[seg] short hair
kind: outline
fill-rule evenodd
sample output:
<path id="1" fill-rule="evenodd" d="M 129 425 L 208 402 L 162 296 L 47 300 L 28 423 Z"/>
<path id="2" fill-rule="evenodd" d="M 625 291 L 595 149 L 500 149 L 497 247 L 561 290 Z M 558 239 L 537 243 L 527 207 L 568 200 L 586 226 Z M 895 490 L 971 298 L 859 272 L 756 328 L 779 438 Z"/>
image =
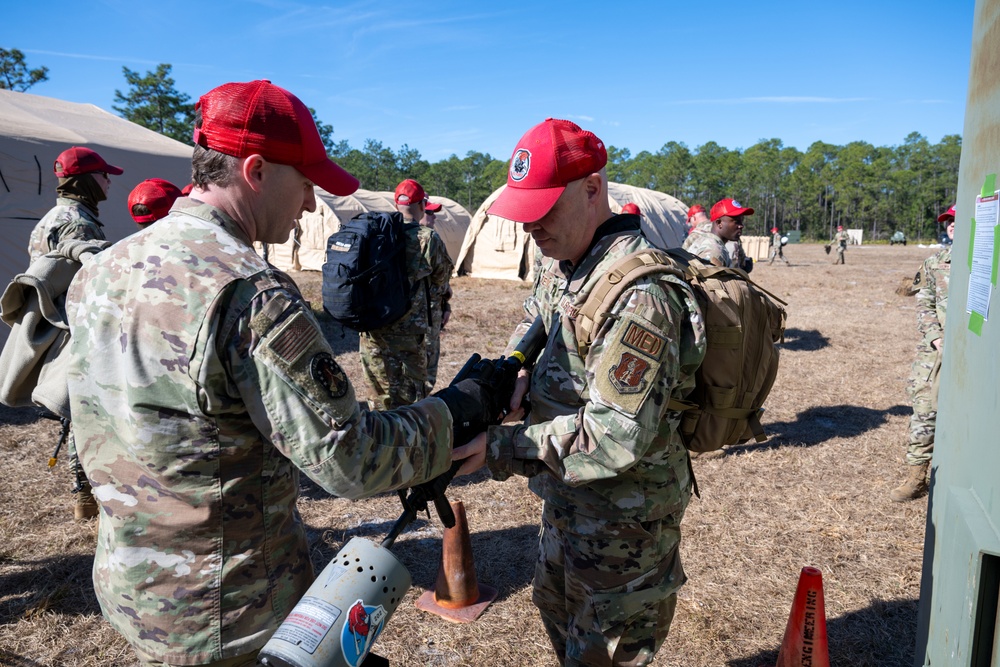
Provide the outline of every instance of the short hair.
<path id="1" fill-rule="evenodd" d="M 232 181 L 234 174 L 239 167 L 240 159 L 199 145 L 194 145 L 192 160 L 192 182 L 197 186 L 202 189 L 212 184 L 222 187 L 229 185 Z M 197 111 L 195 118 L 195 127 L 200 128 L 202 124 L 201 110 Z"/>
<path id="2" fill-rule="evenodd" d="M 133 216 L 147 216 L 153 214 L 151 210 L 144 204 L 140 203 L 135 203 L 131 208 L 131 212 Z"/>

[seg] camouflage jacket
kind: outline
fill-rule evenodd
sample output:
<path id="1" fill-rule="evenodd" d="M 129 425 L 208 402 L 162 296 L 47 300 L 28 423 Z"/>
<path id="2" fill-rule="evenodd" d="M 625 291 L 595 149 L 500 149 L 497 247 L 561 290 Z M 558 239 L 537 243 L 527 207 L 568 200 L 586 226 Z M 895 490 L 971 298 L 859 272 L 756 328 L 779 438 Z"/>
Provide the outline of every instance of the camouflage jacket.
<path id="1" fill-rule="evenodd" d="M 261 647 L 313 580 L 306 534 L 296 509 L 299 468 L 331 494 L 356 498 L 426 480 L 444 471 L 450 463 L 451 416 L 443 401 L 432 398 L 390 413 L 360 412 L 352 387 L 293 282 L 257 256 L 237 224 L 222 211 L 192 199 L 179 199 L 168 218 L 110 247 L 80 271 L 70 287 L 67 314 L 71 330 L 69 384 L 74 433 L 80 459 L 101 508 L 94 572 L 95 591 L 107 618 L 141 656 L 180 665 L 198 664 L 244 654 Z"/>
<path id="2" fill-rule="evenodd" d="M 105 240 L 103 226 L 97 217 L 96 212 L 86 205 L 73 199 L 58 197 L 56 206 L 49 211 L 35 226 L 29 238 L 28 252 L 32 263 L 39 257 L 55 249 L 61 241 L 66 239 L 89 240 Z"/>
<path id="3" fill-rule="evenodd" d="M 733 265 L 731 256 L 723 240 L 712 231 L 703 231 L 700 226 L 693 230 L 683 244 L 682 248 L 701 258 L 712 265 L 725 267 L 729 267 Z"/>
<path id="4" fill-rule="evenodd" d="M 411 308 L 402 318 L 390 325 L 372 332 L 374 337 L 420 336 L 439 331 L 441 327 L 441 314 L 450 308 L 449 301 L 451 294 L 449 282 L 454 265 L 440 236 L 432 229 L 408 220 L 405 224 L 407 272 L 411 287 Z"/>
<path id="5" fill-rule="evenodd" d="M 850 242 L 850 236 L 847 231 L 843 230 L 835 234 L 832 240 L 832 244 L 836 244 L 841 248 L 845 248 Z"/>
<path id="6" fill-rule="evenodd" d="M 918 319 L 918 329 L 922 336 L 923 343 L 930 346 L 933 341 L 943 337 L 947 306 L 951 259 L 951 246 L 947 246 L 924 261 L 922 269 L 922 285 L 917 293 Z"/>
<path id="7" fill-rule="evenodd" d="M 770 247 L 781 247 L 781 242 L 782 236 L 780 232 L 774 232 L 771 236 L 769 243 Z"/>
<path id="8" fill-rule="evenodd" d="M 537 315 L 545 322 L 548 340 L 531 376 L 532 411 L 526 425 L 490 427 L 486 461 L 496 480 L 515 474 L 533 476 L 530 488 L 548 502 L 583 515 L 599 517 L 628 515 L 644 521 L 681 513 L 689 498 L 691 481 L 688 454 L 677 432 L 679 413 L 666 411 L 667 397 L 684 398 L 694 386 L 694 373 L 705 355 L 705 331 L 701 313 L 687 284 L 670 276 L 653 276 L 640 280 L 623 293 L 584 359 L 578 354 L 574 317 L 598 281 L 616 259 L 651 245 L 635 231 L 608 234 L 596 242 L 577 267 L 546 258 L 535 280 L 533 294 L 525 302 L 526 317 L 511 339 L 511 350 Z"/>

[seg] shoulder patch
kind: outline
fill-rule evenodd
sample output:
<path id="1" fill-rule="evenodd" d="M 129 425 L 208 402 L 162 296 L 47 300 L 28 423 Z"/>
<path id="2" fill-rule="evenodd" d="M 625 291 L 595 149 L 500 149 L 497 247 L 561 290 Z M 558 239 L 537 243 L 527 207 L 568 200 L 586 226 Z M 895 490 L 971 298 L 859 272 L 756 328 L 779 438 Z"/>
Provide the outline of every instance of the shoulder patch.
<path id="1" fill-rule="evenodd" d="M 618 361 L 609 371 L 608 376 L 613 387 L 621 394 L 630 394 L 639 393 L 645 389 L 647 381 L 644 377 L 650 366 L 648 362 L 629 352 L 622 352 Z"/>
<path id="2" fill-rule="evenodd" d="M 324 387 L 332 399 L 342 399 L 347 393 L 350 385 L 345 373 L 329 353 L 322 352 L 312 357 L 309 366 L 310 375 L 320 386 Z"/>
<path id="3" fill-rule="evenodd" d="M 664 337 L 632 315 L 625 315 L 615 331 L 606 339 L 595 370 L 591 396 L 631 417 L 636 416 L 656 383 L 667 341 Z"/>
<path id="4" fill-rule="evenodd" d="M 629 320 L 623 328 L 623 332 L 620 339 L 624 345 L 653 359 L 659 359 L 666 342 L 665 338 L 653 332 L 637 323 Z"/>
<path id="5" fill-rule="evenodd" d="M 288 322 L 284 323 L 269 345 L 274 354 L 287 364 L 292 365 L 299 359 L 318 337 L 319 333 L 301 310 L 290 318 Z"/>

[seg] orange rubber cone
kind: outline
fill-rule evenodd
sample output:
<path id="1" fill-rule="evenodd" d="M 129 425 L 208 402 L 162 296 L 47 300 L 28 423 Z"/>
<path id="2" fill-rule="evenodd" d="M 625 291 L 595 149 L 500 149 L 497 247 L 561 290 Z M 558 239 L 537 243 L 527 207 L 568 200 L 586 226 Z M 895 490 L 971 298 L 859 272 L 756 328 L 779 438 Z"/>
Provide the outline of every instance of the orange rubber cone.
<path id="1" fill-rule="evenodd" d="M 828 646 L 822 578 L 820 570 L 812 567 L 804 567 L 801 572 L 782 644 L 778 656 L 776 667 L 830 667 Z"/>
<path id="2" fill-rule="evenodd" d="M 445 528 L 442 543 L 442 558 L 434 591 L 426 591 L 416 602 L 417 608 L 439 615 L 447 620 L 460 623 L 467 623 L 475 620 L 497 595 L 496 589 L 478 583 L 475 571 L 469 530 L 464 504 L 460 501 L 450 503 L 457 522 L 453 528 Z"/>

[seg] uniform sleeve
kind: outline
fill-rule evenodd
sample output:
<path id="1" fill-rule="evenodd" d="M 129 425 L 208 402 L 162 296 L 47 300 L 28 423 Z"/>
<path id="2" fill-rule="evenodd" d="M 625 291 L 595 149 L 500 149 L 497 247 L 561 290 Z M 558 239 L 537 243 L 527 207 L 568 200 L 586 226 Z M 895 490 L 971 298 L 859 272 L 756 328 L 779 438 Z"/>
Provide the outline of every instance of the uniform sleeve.
<path id="1" fill-rule="evenodd" d="M 937 259 L 937 254 L 924 261 L 922 269 L 922 286 L 917 293 L 917 315 L 918 329 L 925 345 L 931 345 L 934 341 L 943 337 L 942 325 L 938 318 L 936 303 L 937 294 L 936 280 L 933 269 L 933 264 Z"/>
<path id="2" fill-rule="evenodd" d="M 527 298 L 523 304 L 524 316 L 521 321 L 517 324 L 511 336 L 505 349 L 504 354 L 508 356 L 513 352 L 534 321 L 540 314 L 540 306 L 536 295 L 540 287 L 543 270 L 542 268 L 543 264 L 540 260 L 541 255 L 538 253 L 535 261 L 534 280 L 532 294 Z"/>
<path id="3" fill-rule="evenodd" d="M 432 270 L 430 278 L 431 282 L 438 290 L 441 295 L 442 313 L 451 311 L 450 301 L 452 294 L 450 283 L 450 278 L 454 268 L 454 264 L 441 237 L 435 232 L 432 236 L 432 241 L 429 245 L 430 259 Z"/>
<path id="4" fill-rule="evenodd" d="M 67 240 L 84 240 L 88 241 L 97 240 L 104 240 L 105 236 L 100 226 L 79 217 L 65 226 L 60 231 L 60 235 L 59 242 Z"/>
<path id="5" fill-rule="evenodd" d="M 576 414 L 566 415 L 541 424 L 491 427 L 488 434 L 487 463 L 495 478 L 503 479 L 512 474 L 533 474 L 542 465 L 567 484 L 573 486 L 613 477 L 632 466 L 644 456 L 661 429 L 668 399 L 678 384 L 681 373 L 681 346 L 684 324 L 684 311 L 679 298 L 672 290 L 665 298 L 657 288 L 649 289 L 649 282 L 625 292 L 613 314 L 598 333 L 586 359 L 586 373 L 590 399 Z"/>
<path id="6" fill-rule="evenodd" d="M 430 398 L 392 412 L 370 412 L 359 409 L 353 387 L 336 360 L 315 319 L 299 297 L 280 289 L 256 294 L 220 342 L 221 370 L 228 375 L 256 428 L 294 464 L 328 492 L 345 498 L 358 498 L 423 482 L 445 472 L 451 461 L 452 418 L 447 407 L 440 399 Z"/>

